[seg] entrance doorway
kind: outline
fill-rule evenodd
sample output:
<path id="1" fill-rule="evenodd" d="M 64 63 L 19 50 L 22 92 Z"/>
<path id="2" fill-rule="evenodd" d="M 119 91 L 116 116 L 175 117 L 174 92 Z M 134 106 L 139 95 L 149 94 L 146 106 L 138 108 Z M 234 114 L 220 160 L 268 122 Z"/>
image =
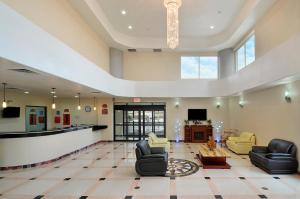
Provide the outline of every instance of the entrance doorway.
<path id="1" fill-rule="evenodd" d="M 114 106 L 114 141 L 134 141 L 143 140 L 148 137 L 148 133 L 153 132 L 159 137 L 165 137 L 166 133 L 165 131 L 166 127 L 165 103 L 126 103 L 120 104 L 115 103 Z"/>

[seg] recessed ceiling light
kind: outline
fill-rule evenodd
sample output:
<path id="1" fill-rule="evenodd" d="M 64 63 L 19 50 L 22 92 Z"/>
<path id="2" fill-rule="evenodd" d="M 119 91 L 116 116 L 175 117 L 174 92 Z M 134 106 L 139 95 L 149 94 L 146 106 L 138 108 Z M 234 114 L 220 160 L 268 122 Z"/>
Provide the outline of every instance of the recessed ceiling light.
<path id="1" fill-rule="evenodd" d="M 215 27 L 214 26 L 210 26 L 210 29 L 214 29 Z"/>
<path id="2" fill-rule="evenodd" d="M 24 91 L 24 94 L 29 94 L 29 91 Z"/>
<path id="3" fill-rule="evenodd" d="M 128 29 L 132 30 L 134 28 L 130 25 L 129 24 Z"/>
<path id="4" fill-rule="evenodd" d="M 126 10 L 122 10 L 121 13 L 122 15 L 126 15 L 127 14 Z"/>

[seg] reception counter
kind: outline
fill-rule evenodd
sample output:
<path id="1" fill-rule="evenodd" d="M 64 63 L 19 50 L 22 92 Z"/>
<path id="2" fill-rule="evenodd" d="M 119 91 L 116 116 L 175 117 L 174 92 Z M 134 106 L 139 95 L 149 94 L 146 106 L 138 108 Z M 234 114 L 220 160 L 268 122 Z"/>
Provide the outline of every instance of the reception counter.
<path id="1" fill-rule="evenodd" d="M 18 132 L 0 133 L 0 170 L 25 167 L 29 167 L 47 163 L 54 161 L 97 143 L 101 141 L 101 129 L 107 128 L 107 126 L 81 126 L 70 128 L 39 132 Z"/>

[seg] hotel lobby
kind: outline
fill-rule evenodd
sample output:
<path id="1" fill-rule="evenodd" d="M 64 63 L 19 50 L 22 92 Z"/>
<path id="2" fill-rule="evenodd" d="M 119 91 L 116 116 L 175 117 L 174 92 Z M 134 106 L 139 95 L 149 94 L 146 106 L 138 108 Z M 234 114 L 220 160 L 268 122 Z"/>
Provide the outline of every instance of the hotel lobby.
<path id="1" fill-rule="evenodd" d="M 85 0 L 0 0 L 0 192 L 0 199 L 186 199 L 300 199 L 300 170 L 299 166 L 300 124 L 300 0 Z"/>

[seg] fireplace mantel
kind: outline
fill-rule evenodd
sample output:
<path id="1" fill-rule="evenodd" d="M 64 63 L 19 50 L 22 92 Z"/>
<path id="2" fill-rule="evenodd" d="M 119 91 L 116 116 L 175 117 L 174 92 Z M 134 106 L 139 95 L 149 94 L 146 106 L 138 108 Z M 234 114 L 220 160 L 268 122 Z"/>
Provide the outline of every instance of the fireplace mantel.
<path id="1" fill-rule="evenodd" d="M 184 141 L 186 142 L 199 143 L 203 143 L 207 142 L 210 136 L 212 136 L 212 131 L 213 127 L 210 125 L 186 125 L 184 130 L 185 134 Z"/>

